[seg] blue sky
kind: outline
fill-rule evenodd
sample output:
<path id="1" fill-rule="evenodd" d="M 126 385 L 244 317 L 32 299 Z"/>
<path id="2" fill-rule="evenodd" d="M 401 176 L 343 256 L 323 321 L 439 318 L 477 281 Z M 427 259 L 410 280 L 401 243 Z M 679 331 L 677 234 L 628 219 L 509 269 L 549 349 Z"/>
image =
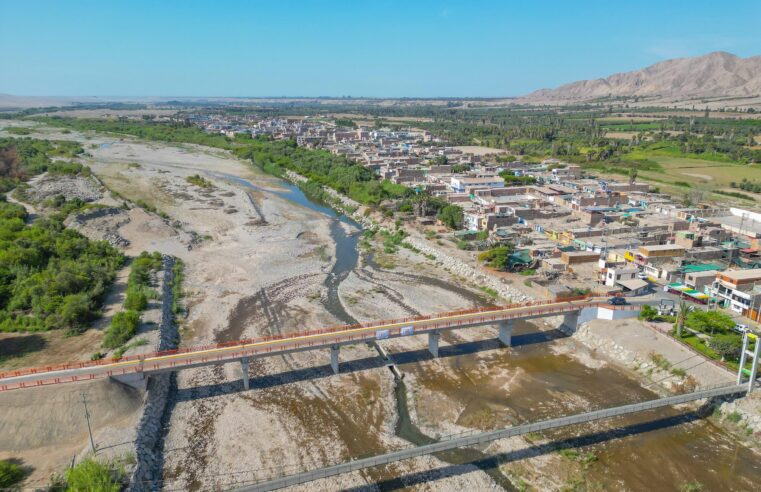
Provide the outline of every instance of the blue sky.
<path id="1" fill-rule="evenodd" d="M 664 59 L 723 50 L 742 56 L 761 55 L 761 1 L 646 1 L 628 2 L 598 1 L 382 1 L 192 1 L 69 1 L 0 0 L 0 93 L 24 95 L 113 96 L 314 96 L 436 97 L 441 96 L 491 97 L 520 95 L 536 89 L 642 67 Z"/>

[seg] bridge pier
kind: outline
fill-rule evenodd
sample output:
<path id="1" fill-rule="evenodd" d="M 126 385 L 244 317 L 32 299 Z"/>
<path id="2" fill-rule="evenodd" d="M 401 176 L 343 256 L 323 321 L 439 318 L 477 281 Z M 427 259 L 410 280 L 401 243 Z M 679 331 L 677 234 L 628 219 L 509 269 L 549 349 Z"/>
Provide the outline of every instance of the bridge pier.
<path id="1" fill-rule="evenodd" d="M 440 333 L 437 331 L 432 331 L 428 333 L 428 349 L 431 354 L 435 357 L 439 357 L 439 345 Z"/>
<path id="2" fill-rule="evenodd" d="M 514 324 L 513 320 L 505 320 L 499 323 L 499 336 L 498 334 L 499 341 L 507 347 L 511 347 L 511 341 L 513 328 Z"/>
<path id="3" fill-rule="evenodd" d="M 739 365 L 736 382 L 738 385 L 743 383 L 744 376 L 743 371 L 747 358 L 747 352 L 749 343 L 749 339 L 747 335 L 748 334 L 744 334 L 740 360 Z"/>
<path id="4" fill-rule="evenodd" d="M 578 325 L 578 321 L 580 316 L 580 311 L 567 312 L 569 313 L 564 314 L 562 323 L 560 328 L 564 328 L 568 330 L 573 334 L 576 330 Z"/>
<path id="5" fill-rule="evenodd" d="M 335 375 L 339 374 L 339 345 L 335 345 L 331 346 L 331 366 Z"/>
<path id="6" fill-rule="evenodd" d="M 750 393 L 753 391 L 756 381 L 758 375 L 759 359 L 761 355 L 761 338 L 756 338 L 754 351 L 752 365 L 750 373 L 750 379 L 748 383 L 748 388 L 747 392 Z M 745 336 L 747 340 L 747 333 Z"/>
<path id="7" fill-rule="evenodd" d="M 242 375 L 243 385 L 245 390 L 250 390 L 249 377 L 249 358 L 245 357 L 240 360 Z"/>

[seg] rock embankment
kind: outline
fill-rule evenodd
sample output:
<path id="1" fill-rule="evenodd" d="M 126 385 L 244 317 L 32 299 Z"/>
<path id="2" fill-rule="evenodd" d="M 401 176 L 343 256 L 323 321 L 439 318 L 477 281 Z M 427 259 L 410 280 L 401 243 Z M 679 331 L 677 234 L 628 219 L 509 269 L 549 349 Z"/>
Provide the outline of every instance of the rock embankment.
<path id="1" fill-rule="evenodd" d="M 127 490 L 131 492 L 140 492 L 161 489 L 162 472 L 163 466 L 161 448 L 161 441 L 163 437 L 162 423 L 169 399 L 173 373 L 164 373 L 151 377 L 149 381 L 143 414 L 138 424 L 135 445 L 136 464 L 130 478 L 130 483 Z M 160 334 L 157 351 L 176 349 L 179 342 L 179 334 L 172 310 L 173 300 L 172 296 L 173 268 L 176 260 L 172 257 L 165 255 L 163 259 L 162 312 L 160 327 Z"/>
<path id="2" fill-rule="evenodd" d="M 506 284 L 498 278 L 486 274 L 458 259 L 432 246 L 426 242 L 409 236 L 405 241 L 422 252 L 424 254 L 433 257 L 444 268 L 456 275 L 467 279 L 477 285 L 495 290 L 503 298 L 509 299 L 513 302 L 526 302 L 534 299 L 525 293 L 513 287 Z"/>

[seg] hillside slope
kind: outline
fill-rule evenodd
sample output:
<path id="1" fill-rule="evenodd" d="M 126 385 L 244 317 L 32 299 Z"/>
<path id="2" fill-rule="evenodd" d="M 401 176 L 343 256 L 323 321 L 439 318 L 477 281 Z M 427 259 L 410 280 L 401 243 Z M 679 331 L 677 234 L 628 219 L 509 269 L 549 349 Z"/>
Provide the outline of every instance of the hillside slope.
<path id="1" fill-rule="evenodd" d="M 554 89 L 541 89 L 525 96 L 522 100 L 540 102 L 582 101 L 602 98 L 613 97 L 677 98 L 714 97 L 752 97 L 761 95 L 761 56 L 741 58 L 727 52 L 715 52 L 699 57 L 674 59 L 660 62 L 640 70 L 615 74 L 606 78 L 579 81 L 563 85 Z"/>

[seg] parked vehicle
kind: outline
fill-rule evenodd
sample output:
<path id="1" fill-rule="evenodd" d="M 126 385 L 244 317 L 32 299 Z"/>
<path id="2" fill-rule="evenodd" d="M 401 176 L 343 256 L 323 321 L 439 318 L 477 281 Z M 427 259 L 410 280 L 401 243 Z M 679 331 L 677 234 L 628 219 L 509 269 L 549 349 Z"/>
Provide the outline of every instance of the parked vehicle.
<path id="1" fill-rule="evenodd" d="M 613 297 L 608 299 L 608 304 L 613 305 L 624 305 L 628 304 L 625 298 L 621 297 Z"/>
<path id="2" fill-rule="evenodd" d="M 743 334 L 750 331 L 748 325 L 738 323 L 733 327 L 733 331 L 737 332 L 738 333 Z"/>

